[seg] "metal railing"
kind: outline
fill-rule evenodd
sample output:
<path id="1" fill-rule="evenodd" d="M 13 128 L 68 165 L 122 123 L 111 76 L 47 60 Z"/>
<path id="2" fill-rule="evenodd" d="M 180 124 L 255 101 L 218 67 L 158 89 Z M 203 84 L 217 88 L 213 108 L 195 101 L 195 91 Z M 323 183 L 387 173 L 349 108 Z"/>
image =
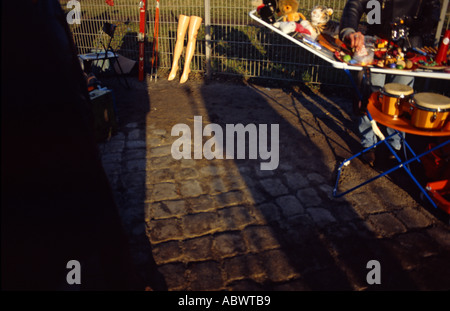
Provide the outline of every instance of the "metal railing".
<path id="1" fill-rule="evenodd" d="M 314 83 L 342 85 L 348 83 L 341 70 L 334 69 L 325 62 L 278 35 L 264 28 L 251 19 L 248 13 L 255 8 L 255 0 L 160 0 L 160 23 L 158 64 L 159 68 L 171 69 L 172 55 L 176 40 L 177 24 L 179 14 L 203 17 L 203 23 L 198 33 L 196 49 L 191 65 L 191 70 L 214 74 L 221 74 L 250 77 L 299 81 Z M 72 24 L 71 28 L 79 51 L 83 53 L 100 48 L 101 29 L 104 22 L 111 22 L 118 25 L 112 46 L 123 56 L 136 60 L 138 59 L 138 49 L 137 34 L 139 30 L 139 0 L 114 0 L 114 6 L 107 5 L 104 0 L 80 0 L 81 8 L 81 24 Z M 333 19 L 339 20 L 346 1 L 342 0 L 300 0 L 299 11 L 308 17 L 312 8 L 319 3 L 334 9 Z M 148 17 L 146 32 L 146 60 L 148 63 L 151 58 L 156 0 L 147 1 Z M 66 5 L 69 0 L 59 0 L 64 10 L 69 11 Z"/>

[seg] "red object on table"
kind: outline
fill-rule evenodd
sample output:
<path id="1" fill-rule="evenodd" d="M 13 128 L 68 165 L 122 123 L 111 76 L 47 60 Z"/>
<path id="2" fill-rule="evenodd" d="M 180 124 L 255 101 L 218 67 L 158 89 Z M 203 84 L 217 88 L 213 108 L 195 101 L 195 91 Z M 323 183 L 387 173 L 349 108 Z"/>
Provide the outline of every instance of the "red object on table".
<path id="1" fill-rule="evenodd" d="M 146 15 L 146 0 L 142 0 L 139 5 L 140 11 L 140 24 L 138 37 L 139 45 L 139 60 L 138 73 L 139 81 L 143 81 L 144 77 L 144 62 L 145 48 L 144 43 L 145 37 Z"/>
<path id="2" fill-rule="evenodd" d="M 447 52 L 449 46 L 450 40 L 450 30 L 446 30 L 445 34 L 439 47 L 435 62 L 436 61 L 439 65 L 440 64 L 446 60 Z"/>

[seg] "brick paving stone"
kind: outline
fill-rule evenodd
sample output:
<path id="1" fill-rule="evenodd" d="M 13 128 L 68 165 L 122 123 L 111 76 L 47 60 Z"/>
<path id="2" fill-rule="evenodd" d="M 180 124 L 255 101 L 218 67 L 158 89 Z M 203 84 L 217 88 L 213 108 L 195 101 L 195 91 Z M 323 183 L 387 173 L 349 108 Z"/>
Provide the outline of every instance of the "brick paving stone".
<path id="1" fill-rule="evenodd" d="M 175 200 L 173 201 L 163 201 L 155 203 L 149 204 L 149 209 L 151 210 L 149 213 L 150 217 L 157 219 L 167 218 L 174 217 L 182 215 L 186 213 L 186 204 L 184 200 Z"/>
<path id="2" fill-rule="evenodd" d="M 145 148 L 146 148 L 147 144 L 145 140 L 130 140 L 126 141 L 126 148 L 130 149 Z"/>
<path id="3" fill-rule="evenodd" d="M 245 228 L 242 232 L 243 236 L 246 241 L 249 251 L 254 252 L 260 252 L 266 250 L 275 248 L 279 246 L 279 244 L 275 236 L 270 227 L 266 226 L 250 226 Z"/>
<path id="4" fill-rule="evenodd" d="M 207 289 L 211 291 L 220 290 L 223 288 L 223 283 L 222 274 L 218 263 L 213 261 L 205 261 L 207 262 L 192 263 L 189 267 L 187 272 L 189 275 L 189 289 L 193 291 L 203 290 Z"/>
<path id="5" fill-rule="evenodd" d="M 171 155 L 169 156 L 165 156 L 153 158 L 150 159 L 149 168 L 150 170 L 166 168 L 173 168 L 176 166 L 177 162 L 176 159 L 175 161 Z"/>
<path id="6" fill-rule="evenodd" d="M 175 179 L 177 180 L 196 179 L 197 179 L 199 175 L 197 170 L 194 168 L 189 167 L 185 168 L 181 167 L 183 168 L 181 168 L 175 172 Z"/>
<path id="7" fill-rule="evenodd" d="M 291 195 L 290 195 L 279 197 L 275 200 L 276 204 L 280 207 L 282 213 L 285 217 L 289 217 L 294 215 L 296 214 L 300 214 L 304 212 L 304 210 L 303 206 L 295 196 Z"/>
<path id="8" fill-rule="evenodd" d="M 164 136 L 168 134 L 166 130 L 162 129 L 153 129 L 155 130 L 151 130 L 150 133 L 152 135 L 160 136 Z"/>
<path id="9" fill-rule="evenodd" d="M 180 241 L 170 241 L 152 245 L 152 253 L 155 260 L 158 265 L 167 264 L 165 263 L 180 261 L 182 260 L 184 255 L 180 245 Z"/>
<path id="10" fill-rule="evenodd" d="M 198 212 L 215 210 L 216 208 L 216 203 L 213 197 L 209 195 L 199 195 L 201 196 L 190 198 L 185 198 L 186 201 L 193 212 Z"/>
<path id="11" fill-rule="evenodd" d="M 416 209 L 412 208 L 408 207 L 410 208 L 405 208 L 401 210 L 396 213 L 396 217 L 405 224 L 408 229 L 414 229 L 427 227 L 431 225 L 431 219 L 430 219 L 422 213 Z"/>
<path id="12" fill-rule="evenodd" d="M 197 160 L 191 159 L 182 159 L 178 160 L 180 164 L 181 167 L 187 167 L 191 168 L 195 167 L 196 163 Z"/>
<path id="13" fill-rule="evenodd" d="M 146 158 L 146 150 L 144 149 L 132 149 L 130 150 L 126 150 L 123 157 L 125 161 L 129 160 L 144 159 Z"/>
<path id="14" fill-rule="evenodd" d="M 258 167 L 255 167 L 255 175 L 259 178 L 266 178 L 274 176 L 274 171 L 272 170 L 261 170 L 258 164 Z"/>
<path id="15" fill-rule="evenodd" d="M 294 267 L 289 258 L 284 252 L 278 249 L 270 250 L 262 254 L 261 255 L 263 264 L 267 272 L 266 272 L 269 279 L 274 282 L 282 282 L 299 276 L 299 274 Z"/>
<path id="16" fill-rule="evenodd" d="M 272 203 L 268 202 L 270 203 L 265 203 L 258 206 L 258 208 L 261 212 L 267 223 L 280 220 L 280 213 L 279 208 L 276 204 Z"/>
<path id="17" fill-rule="evenodd" d="M 122 162 L 122 153 L 107 153 L 103 155 L 102 155 L 101 159 L 103 164 L 107 163 L 108 164 L 113 163 L 117 163 L 120 165 L 121 160 Z"/>
<path id="18" fill-rule="evenodd" d="M 117 139 L 118 140 L 111 141 L 107 143 L 103 144 L 102 152 L 105 154 L 116 153 L 122 153 L 123 150 L 125 146 L 125 142 L 126 141 Z"/>
<path id="19" fill-rule="evenodd" d="M 246 247 L 245 242 L 239 232 L 227 232 L 225 233 L 218 234 L 214 236 L 214 244 L 213 242 L 214 251 L 221 257 L 228 257 L 243 253 L 246 251 Z"/>
<path id="20" fill-rule="evenodd" d="M 260 182 L 265 191 L 269 194 L 274 197 L 288 194 L 288 190 L 281 181 L 282 180 L 270 178 L 267 178 L 265 179 L 260 180 Z"/>
<path id="21" fill-rule="evenodd" d="M 262 192 L 264 191 L 260 190 L 256 187 L 249 187 L 248 190 L 250 193 L 251 199 L 255 204 L 259 204 L 264 203 L 270 199 L 270 196 Z"/>
<path id="22" fill-rule="evenodd" d="M 200 195 L 204 192 L 203 191 L 201 184 L 196 180 L 186 180 L 188 181 L 184 181 L 180 182 L 180 191 L 182 196 L 185 197 L 195 197 Z"/>
<path id="23" fill-rule="evenodd" d="M 128 171 L 145 171 L 147 162 L 146 163 L 146 159 L 136 159 L 127 161 L 126 160 L 125 167 Z"/>
<path id="24" fill-rule="evenodd" d="M 180 239 L 183 235 L 179 220 L 174 218 L 168 218 L 170 219 L 153 220 L 148 224 L 148 229 L 152 243 L 155 242 L 161 242 L 169 240 Z"/>
<path id="25" fill-rule="evenodd" d="M 307 179 L 312 183 L 317 184 L 321 184 L 325 182 L 325 178 L 321 175 L 317 173 L 311 173 L 307 174 Z"/>
<path id="26" fill-rule="evenodd" d="M 167 145 L 169 146 L 161 146 L 155 147 L 150 149 L 149 153 L 151 157 L 169 156 L 173 155 L 171 153 L 171 145 Z"/>
<path id="27" fill-rule="evenodd" d="M 230 190 L 239 190 L 248 187 L 249 185 L 248 183 L 249 177 L 238 175 L 234 175 L 236 174 L 232 175 L 228 175 L 226 178 L 226 182 L 229 191 Z"/>
<path id="28" fill-rule="evenodd" d="M 364 217 L 367 215 L 384 212 L 386 211 L 386 205 L 381 203 L 377 197 L 374 193 L 370 191 L 364 190 L 365 191 L 353 193 L 346 198 L 351 202 L 354 209 L 359 214 Z"/>
<path id="29" fill-rule="evenodd" d="M 158 137 L 147 137 L 146 140 L 148 146 L 150 146 L 155 147 L 160 146 L 166 143 L 166 140 L 164 138 Z"/>
<path id="30" fill-rule="evenodd" d="M 220 193 L 225 192 L 228 190 L 222 178 L 214 178 L 209 181 L 208 185 L 210 189 L 210 193 Z"/>
<path id="31" fill-rule="evenodd" d="M 183 246 L 184 260 L 189 261 L 204 261 L 213 259 L 213 252 L 212 248 L 213 242 L 213 237 L 209 235 L 208 236 L 204 236 L 196 238 L 185 240 L 182 243 Z"/>
<path id="32" fill-rule="evenodd" d="M 243 206 L 233 206 L 227 207 L 221 209 L 217 211 L 218 216 L 221 222 L 224 226 L 224 230 L 236 230 L 241 229 L 250 224 L 254 223 L 254 220 L 250 214 L 247 207 Z"/>
<path id="33" fill-rule="evenodd" d="M 140 129 L 135 129 L 133 130 L 132 130 L 128 133 L 127 138 L 129 140 L 137 140 L 142 139 L 142 133 Z"/>
<path id="34" fill-rule="evenodd" d="M 175 178 L 175 173 L 173 170 L 169 169 L 165 168 L 167 169 L 162 169 L 150 171 L 146 173 L 146 179 L 147 183 L 153 184 L 154 183 L 158 183 L 168 181 L 173 181 Z"/>
<path id="35" fill-rule="evenodd" d="M 308 208 L 306 209 L 307 213 L 311 216 L 314 222 L 320 227 L 324 227 L 336 222 L 336 220 L 330 211 L 324 208 L 318 207 L 311 207 L 313 208 Z"/>
<path id="36" fill-rule="evenodd" d="M 239 255 L 227 258 L 225 258 L 223 262 L 224 270 L 226 275 L 226 279 L 230 282 L 235 280 L 250 279 L 257 280 L 262 280 L 266 277 L 266 273 L 257 255 L 249 254 L 244 255 Z"/>
<path id="37" fill-rule="evenodd" d="M 396 218 L 392 214 L 388 213 L 381 213 L 383 214 L 370 215 L 368 221 L 375 227 L 377 232 L 383 237 L 387 237 L 391 236 L 395 234 L 402 233 L 406 231 L 406 227 Z"/>
<path id="38" fill-rule="evenodd" d="M 204 235 L 212 233 L 218 230 L 218 217 L 217 213 L 211 212 L 204 212 L 202 213 L 192 214 L 184 216 L 182 220 L 183 226 L 183 232 L 186 237 L 195 237 Z"/>
<path id="39" fill-rule="evenodd" d="M 354 221 L 362 218 L 361 217 L 351 206 L 350 206 L 342 204 L 343 205 L 335 205 L 330 208 L 330 211 L 337 220 L 344 222 Z"/>
<path id="40" fill-rule="evenodd" d="M 297 191 L 296 195 L 297 197 L 302 203 L 305 207 L 318 206 L 322 203 L 322 200 L 316 191 L 315 188 L 309 187 L 310 188 L 301 189 Z"/>
<path id="41" fill-rule="evenodd" d="M 179 198 L 179 196 L 177 192 L 177 188 L 175 183 L 165 182 L 167 183 L 162 183 L 154 184 L 151 191 L 151 196 L 150 200 L 153 201 L 161 201 L 177 199 Z"/>
<path id="42" fill-rule="evenodd" d="M 225 193 L 221 193 L 217 195 L 215 195 L 216 200 L 219 205 L 224 206 L 237 205 L 244 204 L 250 200 L 243 191 L 230 191 Z"/>
<path id="43" fill-rule="evenodd" d="M 220 166 L 209 165 L 207 166 L 201 167 L 199 170 L 199 174 L 203 176 L 215 176 L 223 174 L 225 171 L 224 167 Z"/>

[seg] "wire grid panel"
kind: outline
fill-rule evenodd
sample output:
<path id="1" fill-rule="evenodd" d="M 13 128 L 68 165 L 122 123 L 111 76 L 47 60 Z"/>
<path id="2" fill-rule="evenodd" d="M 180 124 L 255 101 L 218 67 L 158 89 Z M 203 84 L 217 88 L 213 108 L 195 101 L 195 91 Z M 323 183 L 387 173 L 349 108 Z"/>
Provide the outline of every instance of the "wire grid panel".
<path id="1" fill-rule="evenodd" d="M 315 83 L 342 84 L 343 78 L 343 73 L 333 68 L 324 61 L 320 59 L 289 41 L 255 22 L 247 14 L 256 7 L 259 1 L 233 0 L 219 1 L 211 0 L 211 43 L 212 47 L 211 64 L 213 73 L 222 73 L 250 77 L 261 77 L 275 79 L 301 81 Z M 334 12 L 334 17 L 339 19 L 346 1 L 329 0 L 325 1 L 309 1 L 300 1 L 299 9 L 306 17 L 310 16 L 311 9 L 316 5 L 321 4 L 333 8 Z"/>
<path id="2" fill-rule="evenodd" d="M 253 21 L 247 13 L 256 8 L 258 0 L 210 0 L 210 18 L 211 50 L 210 61 L 212 73 L 230 74 L 245 77 L 256 77 L 330 84 L 344 84 L 345 79 L 341 71 L 334 69 L 325 62 Z M 105 0 L 80 0 L 81 10 L 81 24 L 72 24 L 71 29 L 80 54 L 101 49 L 101 41 L 105 42 L 101 30 L 104 22 L 118 24 L 112 45 L 115 50 L 122 55 L 137 61 L 139 51 L 137 37 L 139 30 L 139 0 L 114 0 L 114 6 L 107 5 Z M 159 68 L 172 68 L 173 52 L 177 37 L 178 15 L 199 16 L 205 19 L 205 0 L 160 0 L 158 59 Z M 299 11 L 309 18 L 313 6 L 320 4 L 333 8 L 333 19 L 339 19 L 346 1 L 342 0 L 299 0 Z M 146 53 L 145 61 L 148 65 L 152 57 L 155 21 L 156 0 L 147 1 Z M 205 30 L 204 22 L 198 31 L 196 49 L 191 64 L 191 71 L 206 71 Z M 72 8 L 67 6 L 68 0 L 59 0 L 66 13 Z M 179 65 L 183 66 L 183 54 Z"/>

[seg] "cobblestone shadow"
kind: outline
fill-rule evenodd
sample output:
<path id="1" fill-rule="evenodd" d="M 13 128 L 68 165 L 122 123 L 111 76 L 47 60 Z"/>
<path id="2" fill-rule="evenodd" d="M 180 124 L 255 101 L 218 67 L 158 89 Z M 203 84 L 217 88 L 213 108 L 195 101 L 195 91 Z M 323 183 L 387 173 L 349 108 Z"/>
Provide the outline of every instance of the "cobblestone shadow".
<path id="1" fill-rule="evenodd" d="M 305 106 L 318 104 L 328 110 L 334 110 L 333 118 L 344 123 L 350 120 L 345 100 L 320 94 L 311 99 L 306 96 L 300 100 L 286 93 L 286 89 L 227 83 L 205 83 L 189 81 L 181 86 L 176 80 L 170 82 L 161 77 L 157 83 L 135 84 L 136 90 L 121 97 L 123 110 L 119 114 L 121 126 L 119 133 L 104 145 L 104 160 L 108 158 L 110 146 L 118 143 L 121 156 L 116 173 L 110 174 L 124 209 L 124 220 L 129 230 L 140 237 L 135 249 L 137 255 L 143 262 L 148 261 L 138 248 L 148 242 L 158 271 L 162 275 L 168 290 L 404 290 L 411 289 L 450 289 L 448 274 L 441 270 L 450 257 L 449 228 L 430 215 L 407 193 L 387 179 L 367 186 L 341 199 L 332 198 L 335 164 L 351 154 L 355 138 L 344 136 L 344 126 L 337 128 L 317 117 L 317 113 Z M 201 116 L 201 129 L 214 124 L 225 131 L 227 124 L 279 125 L 279 166 L 274 170 L 261 170 L 260 164 L 267 160 L 249 159 L 206 159 L 204 155 L 194 160 L 194 149 L 203 147 L 211 137 L 206 135 L 196 142 L 193 137 Z M 171 130 L 180 123 L 191 130 L 191 158 L 176 160 L 172 154 L 173 144 L 182 134 Z M 373 174 L 358 160 L 346 169 L 345 182 L 357 182 Z M 366 279 L 369 270 L 366 266 L 371 259 L 381 263 L 381 285 L 369 285 Z"/>

